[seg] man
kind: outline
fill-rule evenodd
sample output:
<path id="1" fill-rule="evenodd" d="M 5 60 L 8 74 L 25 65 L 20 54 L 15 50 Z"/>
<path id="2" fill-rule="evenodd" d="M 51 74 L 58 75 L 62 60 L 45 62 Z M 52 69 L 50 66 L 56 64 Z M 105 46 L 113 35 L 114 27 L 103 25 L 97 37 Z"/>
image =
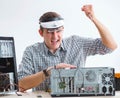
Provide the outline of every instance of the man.
<path id="1" fill-rule="evenodd" d="M 23 92 L 26 90 L 33 88 L 33 90 L 46 90 L 49 88 L 50 84 L 49 78 L 51 69 L 55 68 L 59 69 L 60 68 L 77 68 L 77 66 L 83 67 L 85 65 L 86 57 L 92 55 L 98 54 L 103 55 L 109 53 L 110 53 L 117 48 L 116 42 L 114 40 L 109 31 L 105 26 L 101 24 L 95 16 L 92 7 L 92 5 L 85 5 L 82 7 L 82 11 L 84 11 L 87 17 L 94 23 L 98 30 L 101 37 L 101 38 L 92 39 L 88 38 L 84 38 L 77 36 L 72 36 L 68 38 L 64 39 L 62 39 L 62 37 L 64 29 L 64 22 L 62 17 L 58 14 L 54 12 L 48 12 L 44 14 L 41 16 L 39 21 L 40 23 L 40 27 L 39 34 L 43 37 L 44 41 L 45 42 L 39 43 L 37 43 L 31 46 L 27 47 L 24 53 L 20 66 L 18 74 L 19 82 L 19 90 Z"/>

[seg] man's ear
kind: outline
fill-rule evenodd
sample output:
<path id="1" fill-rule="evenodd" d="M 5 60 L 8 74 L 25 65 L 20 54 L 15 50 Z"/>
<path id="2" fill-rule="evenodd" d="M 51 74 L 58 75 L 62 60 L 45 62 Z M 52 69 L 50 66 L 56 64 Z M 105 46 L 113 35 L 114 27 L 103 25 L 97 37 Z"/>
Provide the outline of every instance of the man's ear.
<path id="1" fill-rule="evenodd" d="M 40 28 L 39 30 L 39 34 L 42 36 L 43 36 L 43 32 Z"/>

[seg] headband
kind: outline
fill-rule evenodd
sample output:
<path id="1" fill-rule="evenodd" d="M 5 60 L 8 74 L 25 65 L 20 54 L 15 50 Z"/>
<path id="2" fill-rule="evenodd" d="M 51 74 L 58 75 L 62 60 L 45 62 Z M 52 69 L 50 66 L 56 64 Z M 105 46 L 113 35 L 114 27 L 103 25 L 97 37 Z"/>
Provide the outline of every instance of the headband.
<path id="1" fill-rule="evenodd" d="M 64 25 L 64 21 L 62 20 L 54 20 L 52 21 L 44 22 L 40 22 L 40 25 L 44 28 L 57 28 Z"/>

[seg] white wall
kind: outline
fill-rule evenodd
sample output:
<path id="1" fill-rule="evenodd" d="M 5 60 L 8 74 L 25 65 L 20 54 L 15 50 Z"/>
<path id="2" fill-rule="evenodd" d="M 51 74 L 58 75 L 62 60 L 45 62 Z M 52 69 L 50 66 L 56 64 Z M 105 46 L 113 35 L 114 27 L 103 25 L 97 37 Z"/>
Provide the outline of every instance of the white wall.
<path id="1" fill-rule="evenodd" d="M 0 36 L 13 36 L 15 40 L 16 50 L 17 64 L 19 64 L 21 60 L 23 53 L 23 52 L 26 47 L 27 46 L 39 41 L 40 41 L 44 40 L 39 36 L 38 32 L 39 26 L 38 22 L 39 18 L 44 12 L 49 11 L 56 11 L 62 15 L 64 17 L 65 21 L 65 28 L 64 37 L 66 37 L 75 34 L 81 36 L 88 37 L 92 37 L 94 38 L 99 37 L 98 31 L 97 30 L 93 24 L 85 15 L 81 10 L 82 5 L 87 4 L 92 4 L 94 8 L 95 14 L 99 20 L 109 28 L 113 36 L 117 42 L 119 47 L 120 44 L 120 35 L 119 37 L 120 29 L 119 30 L 120 22 L 120 11 L 119 3 L 120 5 L 120 0 L 0 0 Z M 120 72 L 120 48 L 118 47 L 112 54 L 110 54 L 103 56 L 99 56 L 97 55 L 92 57 L 88 57 L 86 64 L 86 66 L 109 66 L 114 67 L 116 72 Z"/>

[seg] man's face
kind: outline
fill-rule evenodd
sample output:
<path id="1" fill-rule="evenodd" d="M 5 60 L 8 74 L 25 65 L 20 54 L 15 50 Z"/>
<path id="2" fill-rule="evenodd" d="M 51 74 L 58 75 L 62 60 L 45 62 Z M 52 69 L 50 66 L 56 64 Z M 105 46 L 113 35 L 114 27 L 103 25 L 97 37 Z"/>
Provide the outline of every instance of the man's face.
<path id="1" fill-rule="evenodd" d="M 46 45 L 49 49 L 50 51 L 54 53 L 59 47 L 61 43 L 62 39 L 62 35 L 64 28 L 63 26 L 55 29 L 43 29 L 43 32 L 40 32 L 43 34 L 41 34 L 44 39 Z"/>

